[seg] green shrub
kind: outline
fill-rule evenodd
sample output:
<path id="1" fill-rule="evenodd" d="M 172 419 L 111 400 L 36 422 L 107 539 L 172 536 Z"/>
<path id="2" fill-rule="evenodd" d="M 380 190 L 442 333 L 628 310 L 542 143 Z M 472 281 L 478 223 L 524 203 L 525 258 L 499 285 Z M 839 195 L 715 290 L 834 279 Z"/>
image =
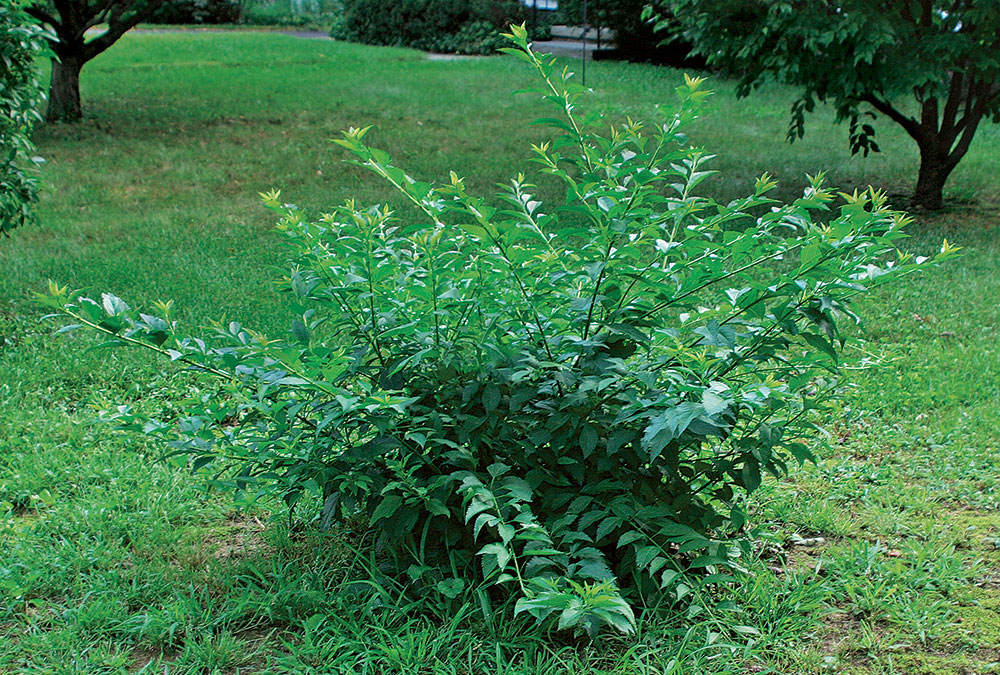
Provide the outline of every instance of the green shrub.
<path id="1" fill-rule="evenodd" d="M 559 112 L 543 122 L 558 130 L 558 138 L 533 148 L 539 171 L 566 188 L 564 203 L 542 204 L 527 176 L 517 175 L 494 201 L 471 195 L 457 174 L 441 185 L 415 180 L 393 165 L 387 153 L 365 145 L 366 129 L 350 129 L 340 141 L 366 167 L 397 187 L 413 208 L 396 215 L 387 207 L 344 204 L 318 219 L 267 194 L 294 255 L 285 283 L 297 316 L 287 337 L 271 339 L 234 322 L 216 325 L 206 338 L 183 337 L 164 303 L 155 314 L 137 313 L 111 294 L 95 300 L 53 285 L 44 302 L 74 322 L 106 333 L 112 345 L 142 345 L 189 367 L 200 381 L 174 420 L 157 421 L 123 406 L 110 415 L 124 427 L 159 439 L 224 485 L 247 494 L 280 497 L 291 506 L 310 496 L 319 522 L 369 528 L 378 541 L 380 571 L 441 602 L 475 593 L 484 607 L 516 597 L 515 611 L 592 634 L 604 626 L 633 630 L 633 608 L 685 602 L 699 586 L 730 579 L 747 547 L 743 495 L 757 488 L 766 474 L 782 476 L 791 462 L 810 460 L 815 416 L 836 389 L 838 368 L 852 351 L 839 324 L 856 320 L 850 301 L 870 288 L 951 256 L 947 242 L 934 261 L 895 253 L 908 217 L 887 208 L 884 195 L 873 190 L 838 195 L 814 177 L 800 199 L 785 205 L 767 196 L 775 183 L 763 175 L 746 197 L 723 204 L 699 193 L 711 155 L 687 144 L 683 129 L 696 119 L 709 92 L 690 77 L 677 89 L 682 107 L 650 124 L 607 124 L 578 106 L 584 93 L 555 62 L 530 52 L 525 28 L 513 28 L 516 53 L 542 75 L 542 94 Z"/>
<path id="2" fill-rule="evenodd" d="M 42 160 L 36 156 L 31 139 L 31 130 L 34 124 L 41 119 L 38 109 L 43 97 L 34 60 L 47 50 L 44 31 L 27 16 L 19 3 L 6 3 L 0 6 L 0 233 L 6 234 L 9 230 L 25 223 L 31 218 L 31 206 L 37 200 L 38 178 L 37 166 Z"/>
<path id="3" fill-rule="evenodd" d="M 161 4 L 147 22 L 157 24 L 224 24 L 237 23 L 240 19 L 243 8 L 243 0 L 171 0 Z"/>
<path id="4" fill-rule="evenodd" d="M 456 34 L 454 51 L 457 53 L 474 55 L 495 53 L 506 44 L 503 37 L 497 30 L 494 25 L 487 21 L 475 20 L 463 25 Z"/>
<path id="5" fill-rule="evenodd" d="M 321 26 L 343 21 L 343 7 L 340 0 L 250 0 L 244 7 L 241 23 L 252 25 L 281 26 Z"/>
<path id="6" fill-rule="evenodd" d="M 346 19 L 342 11 L 334 15 L 330 22 L 329 37 L 339 40 L 347 40 L 348 36 L 346 24 Z"/>
<path id="7" fill-rule="evenodd" d="M 492 54 L 503 44 L 498 32 L 512 23 L 521 22 L 527 13 L 517 0 L 347 0 L 344 4 L 344 27 L 335 26 L 339 34 L 332 36 L 367 44 L 409 47 L 426 51 L 473 54 Z"/>

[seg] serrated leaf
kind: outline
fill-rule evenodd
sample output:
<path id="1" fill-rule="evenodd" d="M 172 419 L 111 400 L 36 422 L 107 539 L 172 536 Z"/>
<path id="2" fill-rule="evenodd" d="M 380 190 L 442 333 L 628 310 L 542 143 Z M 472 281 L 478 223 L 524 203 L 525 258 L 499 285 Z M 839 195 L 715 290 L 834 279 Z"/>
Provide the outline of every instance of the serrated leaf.
<path id="1" fill-rule="evenodd" d="M 652 560 L 660 554 L 662 550 L 657 546 L 649 545 L 641 548 L 636 552 L 636 567 L 644 570 L 647 569 Z"/>
<path id="2" fill-rule="evenodd" d="M 617 548 L 621 548 L 635 541 L 647 538 L 640 532 L 633 530 L 625 533 L 620 537 L 617 544 Z"/>
<path id="3" fill-rule="evenodd" d="M 470 522 L 472 518 L 481 513 L 488 510 L 492 507 L 492 504 L 486 501 L 477 498 L 473 498 L 470 503 L 466 511 L 465 518 L 466 523 Z"/>
<path id="4" fill-rule="evenodd" d="M 483 556 L 483 562 L 484 576 L 489 577 L 495 571 L 503 571 L 511 559 L 511 553 L 502 543 L 492 543 L 486 545 L 478 551 L 477 555 Z"/>

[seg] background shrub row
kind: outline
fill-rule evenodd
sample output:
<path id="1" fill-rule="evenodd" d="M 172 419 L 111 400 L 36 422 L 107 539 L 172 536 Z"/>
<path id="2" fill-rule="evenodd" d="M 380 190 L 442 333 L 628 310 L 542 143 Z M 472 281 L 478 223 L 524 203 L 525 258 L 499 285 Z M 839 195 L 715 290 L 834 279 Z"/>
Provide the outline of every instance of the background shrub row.
<path id="1" fill-rule="evenodd" d="M 240 23 L 252 25 L 290 26 L 320 23 L 325 26 L 339 21 L 344 7 L 340 0 L 174 0 L 162 4 L 149 23 L 168 24 L 227 24 Z"/>

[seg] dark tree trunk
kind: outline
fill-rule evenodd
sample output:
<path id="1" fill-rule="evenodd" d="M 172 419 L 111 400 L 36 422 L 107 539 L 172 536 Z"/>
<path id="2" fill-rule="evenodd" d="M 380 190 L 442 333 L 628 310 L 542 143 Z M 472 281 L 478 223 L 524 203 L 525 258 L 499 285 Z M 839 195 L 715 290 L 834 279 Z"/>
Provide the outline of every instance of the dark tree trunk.
<path id="1" fill-rule="evenodd" d="M 98 3 L 91 0 L 54 0 L 54 2 L 29 2 L 26 11 L 41 22 L 53 28 L 55 36 L 50 44 L 57 57 L 53 59 L 48 109 L 46 115 L 48 121 L 76 121 L 82 118 L 79 84 L 80 72 L 83 65 L 107 49 L 134 26 L 150 17 L 166 0 L 102 0 Z M 92 39 L 85 40 L 87 29 L 103 23 L 107 23 L 107 29 Z"/>
<path id="2" fill-rule="evenodd" d="M 936 96 L 921 98 L 921 112 L 919 120 L 906 115 L 879 95 L 870 94 L 861 98 L 904 128 L 920 148 L 920 163 L 917 183 L 912 200 L 913 205 L 932 210 L 943 209 L 943 189 L 949 176 L 968 151 L 979 124 L 996 104 L 1000 90 L 992 80 L 982 81 L 971 77 L 966 73 L 949 73 L 949 93 L 942 109 Z"/>
<path id="3" fill-rule="evenodd" d="M 79 85 L 79 78 L 83 63 L 75 59 L 64 59 L 60 61 L 53 59 L 52 64 L 52 71 L 48 107 L 46 117 L 48 121 L 66 121 L 71 122 L 81 119 L 82 114 Z"/>
<path id="4" fill-rule="evenodd" d="M 943 208 L 943 188 L 949 176 L 957 164 L 948 157 L 934 154 L 926 155 L 922 153 L 917 182 L 913 197 L 913 204 L 929 210 L 937 210 Z"/>

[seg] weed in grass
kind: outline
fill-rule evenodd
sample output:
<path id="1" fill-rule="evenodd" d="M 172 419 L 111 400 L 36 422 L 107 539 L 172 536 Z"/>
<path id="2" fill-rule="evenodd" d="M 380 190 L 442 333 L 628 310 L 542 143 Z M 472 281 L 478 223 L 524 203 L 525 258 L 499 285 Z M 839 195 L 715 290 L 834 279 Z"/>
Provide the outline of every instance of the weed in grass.
<path id="1" fill-rule="evenodd" d="M 259 647 L 247 641 L 238 639 L 230 631 L 223 631 L 217 634 L 200 635 L 186 642 L 183 651 L 174 663 L 176 669 L 182 672 L 187 671 L 192 673 L 230 671 L 253 662 L 258 655 Z"/>
<path id="2" fill-rule="evenodd" d="M 915 594 L 900 603 L 892 603 L 886 618 L 891 623 L 905 627 L 909 633 L 915 636 L 921 645 L 944 644 L 945 640 L 953 634 L 957 616 L 947 600 L 931 595 Z"/>
<path id="3" fill-rule="evenodd" d="M 735 589 L 734 600 L 747 610 L 744 620 L 748 621 L 758 634 L 756 641 L 777 653 L 791 651 L 811 640 L 825 614 L 829 612 L 830 590 L 809 572 L 794 572 L 777 576 L 769 570 L 760 570 Z"/>

